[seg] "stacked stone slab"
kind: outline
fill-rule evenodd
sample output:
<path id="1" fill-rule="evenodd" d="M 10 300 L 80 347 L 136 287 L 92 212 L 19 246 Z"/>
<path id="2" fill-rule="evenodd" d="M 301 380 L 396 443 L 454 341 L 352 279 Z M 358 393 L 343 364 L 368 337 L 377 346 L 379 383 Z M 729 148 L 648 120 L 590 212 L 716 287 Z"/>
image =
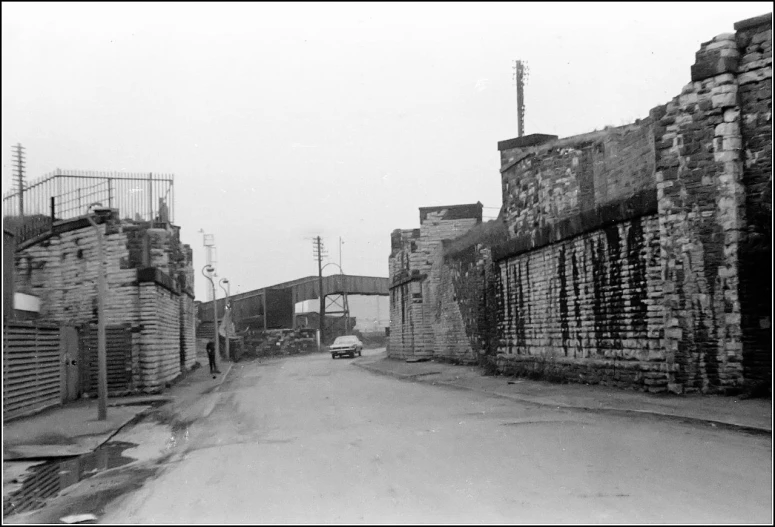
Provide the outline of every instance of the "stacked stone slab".
<path id="1" fill-rule="evenodd" d="M 106 326 L 124 326 L 130 328 L 132 336 L 130 361 L 132 370 L 130 391 L 156 393 L 196 362 L 192 281 L 191 248 L 180 244 L 178 229 L 170 225 L 168 229 L 149 228 L 147 223 L 111 219 L 98 225 L 103 234 L 108 292 L 105 301 Z M 84 217 L 57 224 L 54 232 L 26 242 L 17 251 L 15 277 L 17 290 L 38 296 L 41 300 L 40 320 L 78 327 L 97 322 L 98 243 L 95 230 Z"/>

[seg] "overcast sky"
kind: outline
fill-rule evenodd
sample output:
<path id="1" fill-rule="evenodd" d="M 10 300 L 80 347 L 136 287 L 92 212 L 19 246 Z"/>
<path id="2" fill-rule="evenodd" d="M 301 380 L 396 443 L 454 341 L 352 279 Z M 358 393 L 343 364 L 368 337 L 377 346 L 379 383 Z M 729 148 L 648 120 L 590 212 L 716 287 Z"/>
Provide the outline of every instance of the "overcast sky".
<path id="1" fill-rule="evenodd" d="M 3 191 L 11 187 L 11 146 L 18 142 L 26 147 L 28 182 L 57 168 L 175 173 L 175 217 L 184 241 L 193 247 L 198 279 L 205 260 L 200 229 L 216 236 L 219 274 L 241 292 L 317 273 L 311 238 L 321 234 L 332 262 L 339 263 L 339 237 L 343 238 L 342 266 L 347 274 L 387 276 L 391 230 L 420 227 L 418 207 L 483 202 L 485 216 L 494 217 L 501 203 L 497 142 L 517 136 L 515 87 L 511 67 L 515 58 L 529 62 L 525 133 L 547 133 L 564 137 L 645 118 L 652 107 L 669 101 L 687 82 L 699 44 L 733 29 L 734 22 L 772 11 L 770 2 L 636 3 L 360 3 L 2 3 L 2 113 Z M 197 299 L 205 299 L 205 283 L 197 280 Z"/>

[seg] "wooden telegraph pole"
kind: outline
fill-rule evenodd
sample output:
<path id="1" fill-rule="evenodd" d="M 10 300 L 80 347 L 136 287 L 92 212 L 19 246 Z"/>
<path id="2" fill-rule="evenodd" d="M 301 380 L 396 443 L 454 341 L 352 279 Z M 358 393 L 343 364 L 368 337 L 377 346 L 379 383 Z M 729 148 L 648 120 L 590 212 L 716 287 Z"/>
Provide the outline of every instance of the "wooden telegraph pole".
<path id="1" fill-rule="evenodd" d="M 319 295 L 320 299 L 319 320 L 319 327 L 320 339 L 321 345 L 324 341 L 325 329 L 325 294 L 323 290 L 322 261 L 324 250 L 320 235 L 314 238 L 313 253 L 318 262 L 319 282 Z"/>

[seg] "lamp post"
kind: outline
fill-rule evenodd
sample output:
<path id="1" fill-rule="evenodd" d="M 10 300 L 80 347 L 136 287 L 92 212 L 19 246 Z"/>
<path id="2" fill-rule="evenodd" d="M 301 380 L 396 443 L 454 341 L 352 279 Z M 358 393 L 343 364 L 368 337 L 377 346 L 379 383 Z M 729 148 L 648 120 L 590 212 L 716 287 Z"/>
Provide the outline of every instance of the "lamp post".
<path id="1" fill-rule="evenodd" d="M 219 282 L 220 287 L 223 289 L 226 295 L 225 300 L 224 318 L 225 332 L 225 352 L 226 360 L 229 361 L 230 359 L 230 347 L 229 326 L 231 322 L 230 316 L 227 320 L 226 311 L 229 307 L 230 287 L 230 281 L 226 278 L 222 278 Z M 228 290 L 225 287 L 224 289 L 223 284 L 227 284 Z"/>
<path id="2" fill-rule="evenodd" d="M 98 360 L 98 420 L 103 421 L 107 419 L 107 371 L 106 348 L 105 317 L 105 298 L 107 294 L 107 284 L 104 267 L 105 251 L 102 231 L 92 216 L 96 215 L 104 218 L 110 214 L 110 209 L 102 207 L 101 203 L 92 203 L 87 209 L 87 218 L 94 229 L 97 237 L 98 255 L 98 278 L 97 282 L 98 322 L 97 348 Z"/>
<path id="3" fill-rule="evenodd" d="M 216 291 L 214 282 L 208 273 L 214 273 L 215 269 L 210 264 L 203 266 L 202 273 L 211 284 L 213 293 L 213 315 L 214 319 L 215 349 L 216 370 L 220 370 L 219 344 L 218 327 L 217 307 L 216 302 Z"/>

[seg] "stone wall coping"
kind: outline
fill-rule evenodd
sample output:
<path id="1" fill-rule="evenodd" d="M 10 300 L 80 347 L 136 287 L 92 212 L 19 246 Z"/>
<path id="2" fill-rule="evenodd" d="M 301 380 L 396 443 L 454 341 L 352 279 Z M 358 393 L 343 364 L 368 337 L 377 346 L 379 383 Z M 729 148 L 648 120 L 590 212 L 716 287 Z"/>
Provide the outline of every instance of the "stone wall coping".
<path id="1" fill-rule="evenodd" d="M 551 148 L 563 147 L 597 141 L 613 134 L 625 133 L 630 131 L 637 130 L 649 124 L 651 118 L 647 117 L 643 119 L 637 119 L 635 122 L 615 127 L 607 127 L 603 130 L 599 130 L 562 138 L 558 138 L 558 136 L 546 136 L 548 139 L 530 144 L 518 144 L 516 139 L 499 142 L 499 150 L 504 150 L 512 148 L 527 147 L 536 147 L 534 151 L 540 151 Z M 509 168 L 504 167 L 500 170 L 503 172 Z M 508 144 L 504 149 L 500 146 Z"/>
<path id="2" fill-rule="evenodd" d="M 736 31 L 741 30 L 747 29 L 755 27 L 762 25 L 772 25 L 772 12 L 754 17 L 740 21 L 736 22 L 733 27 Z"/>
<path id="3" fill-rule="evenodd" d="M 501 151 L 516 148 L 521 148 L 533 146 L 558 139 L 558 136 L 549 134 L 530 134 L 528 135 L 498 142 L 498 150 Z"/>
<path id="4" fill-rule="evenodd" d="M 91 227 L 91 224 L 86 216 L 79 217 L 65 220 L 60 220 L 53 222 L 51 230 L 29 239 L 19 244 L 17 250 L 22 250 L 42 242 L 54 236 L 75 230 Z M 95 216 L 94 219 L 98 225 L 106 222 L 106 218 Z"/>
<path id="5" fill-rule="evenodd" d="M 158 268 L 154 267 L 146 267 L 138 269 L 137 274 L 138 283 L 147 283 L 152 282 L 163 287 L 173 293 L 179 295 L 180 291 L 177 285 L 169 275 Z"/>
<path id="6" fill-rule="evenodd" d="M 393 284 L 389 286 L 391 290 L 413 281 L 421 281 L 425 279 L 428 275 L 424 273 L 419 274 L 413 274 L 401 279 L 396 280 Z"/>
<path id="7" fill-rule="evenodd" d="M 537 234 L 524 234 L 493 247 L 492 256 L 494 261 L 498 261 L 524 253 L 611 225 L 657 212 L 658 208 L 656 188 L 643 190 L 624 200 L 606 204 L 587 211 L 582 212 L 552 225 L 548 225 L 538 230 Z"/>
<path id="8" fill-rule="evenodd" d="M 444 210 L 448 211 L 443 220 L 472 219 L 477 219 L 481 222 L 483 205 L 479 202 L 471 204 L 464 204 L 444 206 L 421 207 L 419 208 L 421 225 L 429 213 L 438 212 Z"/>

